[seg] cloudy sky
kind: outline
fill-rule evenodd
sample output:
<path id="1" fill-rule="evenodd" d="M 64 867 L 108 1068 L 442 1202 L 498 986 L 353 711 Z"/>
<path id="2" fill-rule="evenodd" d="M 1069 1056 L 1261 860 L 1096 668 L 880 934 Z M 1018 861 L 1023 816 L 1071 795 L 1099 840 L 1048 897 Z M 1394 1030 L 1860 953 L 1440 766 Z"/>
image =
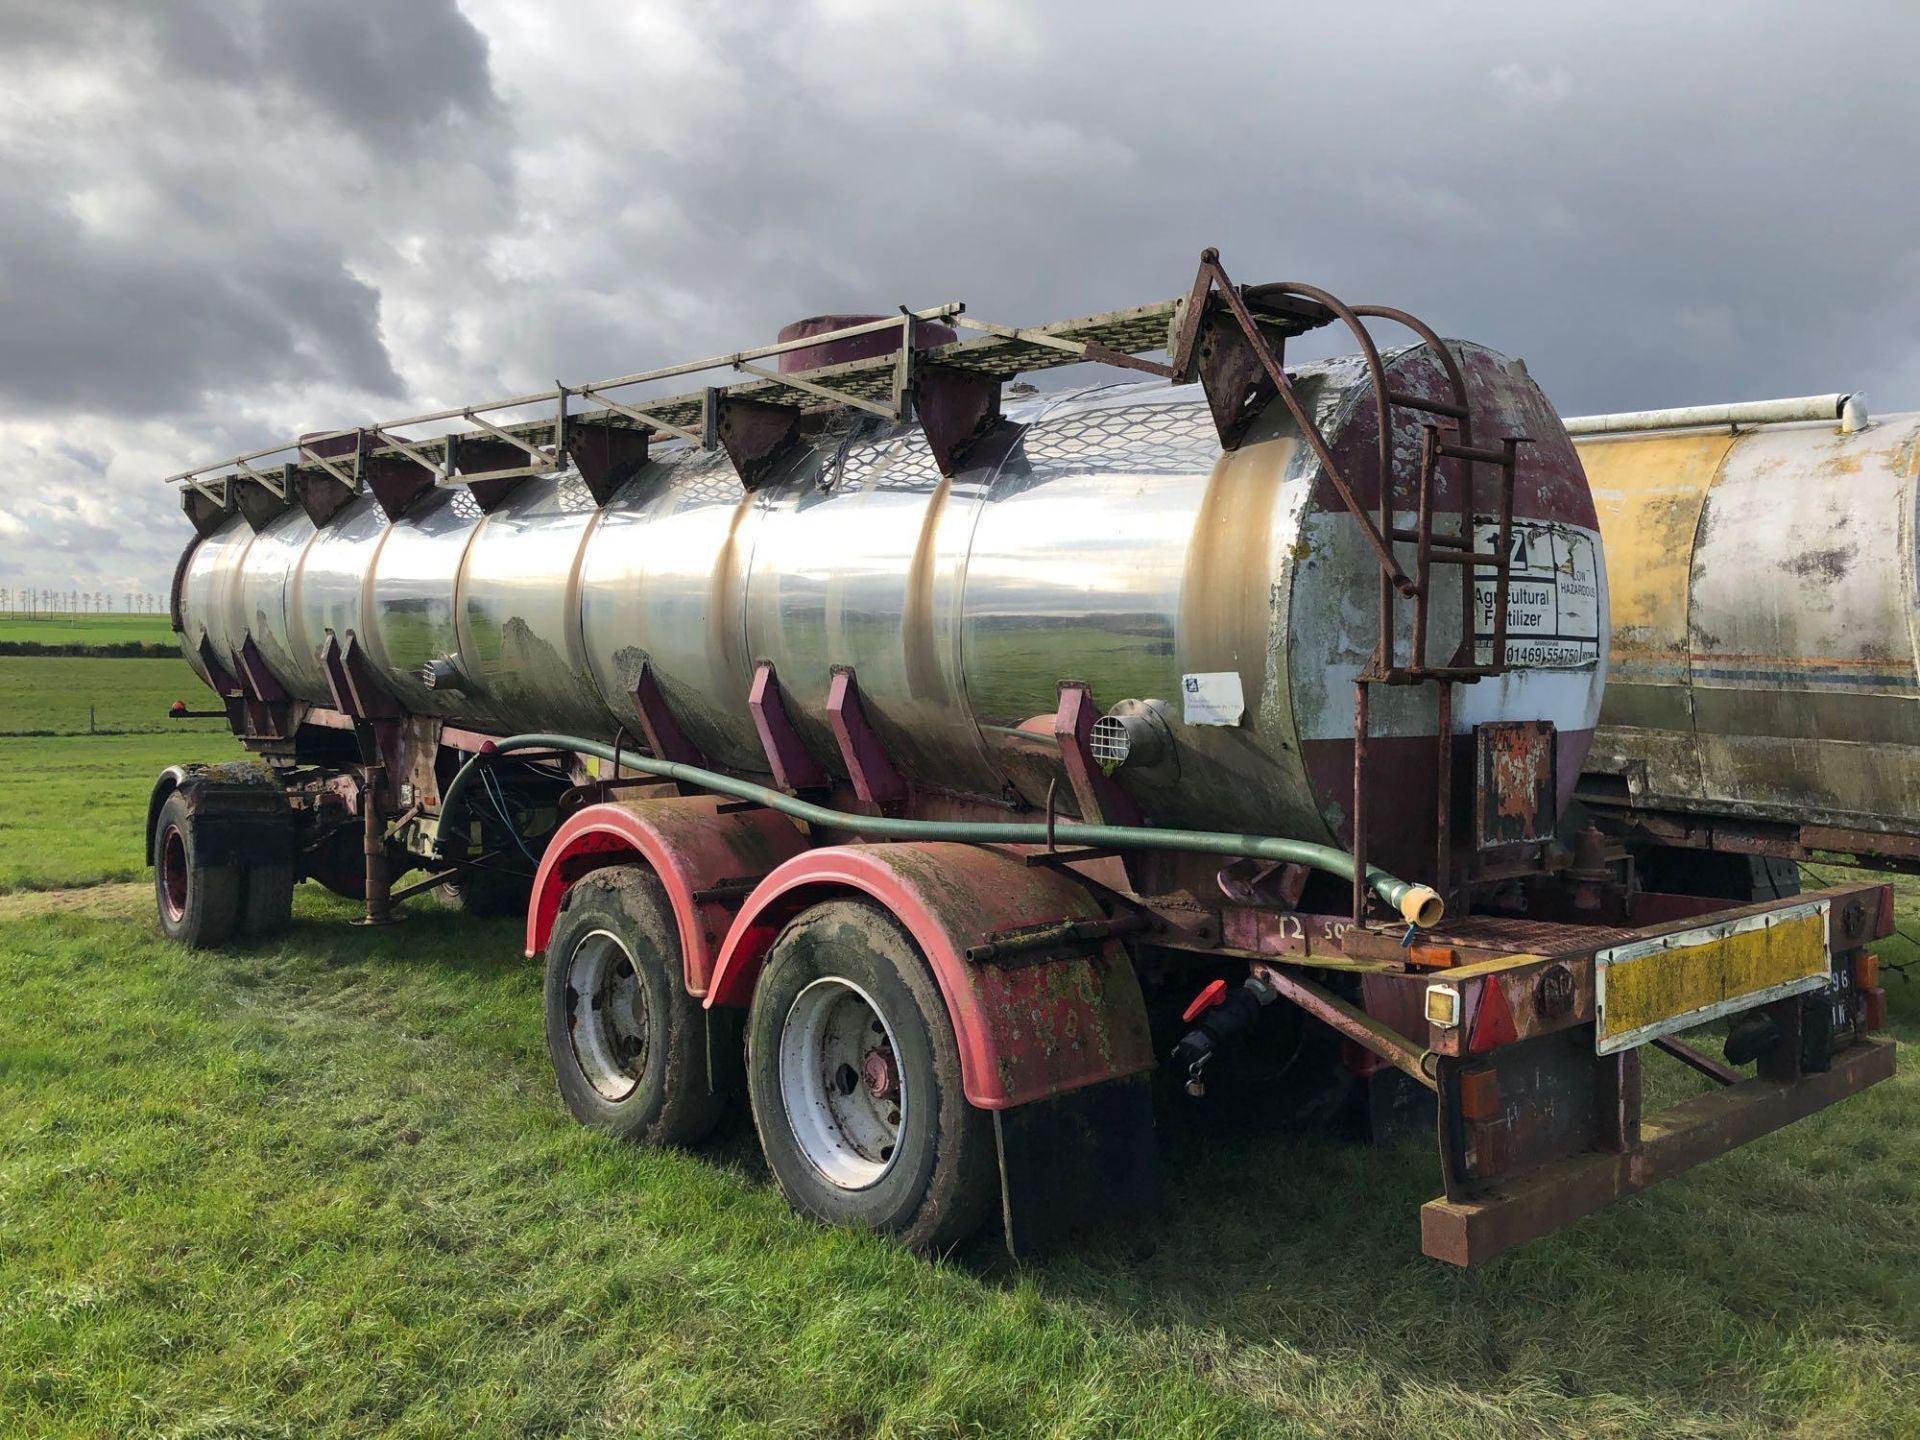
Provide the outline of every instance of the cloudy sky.
<path id="1" fill-rule="evenodd" d="M 1162 298 L 1185 287 L 1202 246 L 1217 244 L 1236 279 L 1311 279 L 1349 298 L 1411 307 L 1443 329 L 1520 355 L 1567 413 L 1858 388 L 1878 410 L 1920 407 L 1920 3 L 1877 3 L 1273 3 L 925 0 L 0 0 L 0 584 L 161 591 L 188 530 L 161 475 L 296 432 L 618 373 L 757 343 L 800 314 L 963 300 L 981 317 L 1026 324 Z"/>

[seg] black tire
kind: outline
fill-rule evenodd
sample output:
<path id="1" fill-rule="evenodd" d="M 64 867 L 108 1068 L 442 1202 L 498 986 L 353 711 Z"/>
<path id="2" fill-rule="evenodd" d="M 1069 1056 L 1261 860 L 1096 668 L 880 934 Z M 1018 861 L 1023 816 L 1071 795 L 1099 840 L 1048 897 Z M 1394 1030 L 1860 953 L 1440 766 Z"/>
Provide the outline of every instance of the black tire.
<path id="1" fill-rule="evenodd" d="M 237 867 L 201 864 L 194 839 L 190 802 L 186 795 L 176 789 L 163 804 L 156 819 L 153 841 L 156 908 L 161 928 L 169 938 L 193 948 L 213 948 L 233 937 L 239 913 L 240 879 Z"/>
<path id="2" fill-rule="evenodd" d="M 442 905 L 480 919 L 524 916 L 531 899 L 532 883 L 531 878 L 480 868 L 435 887 L 434 894 Z"/>
<path id="3" fill-rule="evenodd" d="M 997 1167 L 990 1117 L 965 1100 L 957 1046 L 947 1009 L 922 955 L 894 919 L 874 904 L 835 900 L 813 907 L 789 924 L 775 943 L 755 990 L 747 1024 L 747 1077 L 756 1127 L 775 1182 L 795 1209 L 832 1223 L 875 1230 L 920 1251 L 942 1252 L 964 1240 L 987 1220 L 997 1193 Z M 836 1056 L 856 1034 L 861 1036 L 851 1051 Z M 889 1093 L 895 1098 L 891 1119 L 884 1107 Z"/>
<path id="4" fill-rule="evenodd" d="M 240 938 L 252 941 L 268 939 L 282 934 L 290 927 L 295 879 L 292 865 L 255 865 L 242 871 L 238 931 Z"/>
<path id="5" fill-rule="evenodd" d="M 686 990 L 677 927 L 664 889 L 652 873 L 638 866 L 614 866 L 592 872 L 569 888 L 546 949 L 544 999 L 546 1043 L 562 1097 L 573 1115 L 584 1124 L 638 1144 L 689 1146 L 711 1133 L 724 1108 L 726 1095 L 714 1092 L 709 1079 L 707 1017 L 699 1001 Z M 587 994 L 598 995 L 599 1004 L 582 1005 Z"/>
<path id="6" fill-rule="evenodd" d="M 306 876 L 341 898 L 357 901 L 365 900 L 365 867 L 363 834 L 358 819 L 336 825 L 326 840 L 306 858 Z"/>

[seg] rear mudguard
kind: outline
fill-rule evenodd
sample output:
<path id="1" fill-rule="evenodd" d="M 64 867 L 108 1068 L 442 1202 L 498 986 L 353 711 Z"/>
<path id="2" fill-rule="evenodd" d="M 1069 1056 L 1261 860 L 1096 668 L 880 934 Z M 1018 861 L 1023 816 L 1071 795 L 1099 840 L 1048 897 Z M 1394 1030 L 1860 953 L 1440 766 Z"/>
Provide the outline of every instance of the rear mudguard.
<path id="1" fill-rule="evenodd" d="M 722 798 L 697 794 L 610 802 L 586 806 L 564 821 L 546 848 L 536 874 L 527 920 L 526 953 L 530 957 L 544 950 L 568 888 L 585 874 L 610 864 L 644 862 L 660 880 L 672 905 L 681 940 L 685 983 L 696 997 L 706 993 L 715 955 L 741 900 L 771 871 L 806 848 L 806 837 L 793 822 L 768 809 L 721 811 Z"/>
<path id="2" fill-rule="evenodd" d="M 251 866 L 294 863 L 296 833 L 295 818 L 283 788 L 268 771 L 248 760 L 208 765 L 175 765 L 161 772 L 150 791 L 143 853 L 147 866 L 154 864 L 154 832 L 161 809 L 176 791 L 186 792 L 198 855 L 205 864 Z"/>
<path id="3" fill-rule="evenodd" d="M 947 1006 L 957 1039 L 966 1098 L 978 1108 L 1000 1111 L 1150 1070 L 1154 1064 L 1144 1001 L 1131 961 L 1117 941 L 1066 943 L 1057 949 L 1024 951 L 1000 963 L 970 961 L 967 952 L 1016 931 L 1059 921 L 1100 920 L 1103 912 L 1085 887 L 1051 867 L 1029 867 L 1016 849 L 947 843 L 901 843 L 828 847 L 799 853 L 768 875 L 742 907 L 721 945 L 705 1003 L 709 1006 L 746 1006 L 765 959 L 784 924 L 820 900 L 851 894 L 869 897 L 898 920 L 924 955 Z"/>

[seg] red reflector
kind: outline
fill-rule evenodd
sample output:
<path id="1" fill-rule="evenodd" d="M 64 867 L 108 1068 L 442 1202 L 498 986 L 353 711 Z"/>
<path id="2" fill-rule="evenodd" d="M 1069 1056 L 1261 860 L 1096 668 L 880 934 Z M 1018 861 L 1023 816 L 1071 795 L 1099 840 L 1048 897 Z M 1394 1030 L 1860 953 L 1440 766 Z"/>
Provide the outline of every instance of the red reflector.
<path id="1" fill-rule="evenodd" d="M 1862 1023 L 1867 1030 L 1879 1030 L 1885 1028 L 1886 1014 L 1885 990 L 1879 986 L 1860 991 L 1863 1002 Z"/>
<path id="2" fill-rule="evenodd" d="M 1227 982 L 1222 979 L 1216 979 L 1206 986 L 1190 1003 L 1183 1012 L 1183 1021 L 1190 1023 L 1207 1010 L 1223 1002 L 1227 992 Z"/>
<path id="3" fill-rule="evenodd" d="M 1468 1049 L 1477 1052 L 1518 1041 L 1518 1034 L 1504 990 L 1497 979 L 1490 978 L 1483 982 Z"/>
<path id="4" fill-rule="evenodd" d="M 482 744 L 478 753 L 486 754 L 490 754 L 495 752 L 497 748 L 496 743 L 491 740 L 486 740 Z"/>
<path id="5" fill-rule="evenodd" d="M 1876 939 L 1884 938 L 1894 933 L 1895 927 L 1894 904 L 1894 894 L 1891 885 L 1879 887 L 1879 901 L 1874 930 L 1869 938 Z"/>
<path id="6" fill-rule="evenodd" d="M 1464 1071 L 1459 1075 L 1460 1114 L 1467 1120 L 1481 1122 L 1494 1118 L 1500 1111 L 1498 1073 L 1490 1065 L 1480 1068 Z"/>

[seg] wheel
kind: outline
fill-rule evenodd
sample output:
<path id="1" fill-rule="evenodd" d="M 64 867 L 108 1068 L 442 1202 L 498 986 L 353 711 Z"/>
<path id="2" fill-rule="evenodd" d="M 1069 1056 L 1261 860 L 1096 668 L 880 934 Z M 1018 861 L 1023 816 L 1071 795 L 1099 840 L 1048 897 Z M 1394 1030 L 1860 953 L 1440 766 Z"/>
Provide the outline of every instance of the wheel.
<path id="1" fill-rule="evenodd" d="M 156 819 L 153 849 L 156 905 L 161 928 L 168 937 L 196 949 L 219 946 L 233 935 L 238 917 L 240 880 L 236 867 L 207 865 L 199 862 L 190 822 L 191 808 L 187 795 L 176 790 L 165 800 Z"/>
<path id="2" fill-rule="evenodd" d="M 444 906 L 483 919 L 524 916 L 531 899 L 532 881 L 529 877 L 480 868 L 435 887 L 435 895 Z"/>
<path id="3" fill-rule="evenodd" d="M 346 899 L 364 902 L 366 890 L 362 831 L 358 822 L 351 820 L 338 825 L 321 845 L 306 858 L 306 874 L 332 893 Z"/>
<path id="4" fill-rule="evenodd" d="M 685 986 L 677 927 L 664 889 L 650 872 L 635 866 L 611 866 L 591 873 L 569 888 L 546 950 L 544 998 L 546 1042 L 561 1093 L 571 1113 L 584 1124 L 633 1142 L 654 1145 L 690 1145 L 710 1134 L 724 1107 L 725 1093 L 715 1093 L 709 1081 L 707 1015 Z"/>
<path id="5" fill-rule="evenodd" d="M 254 865 L 241 872 L 238 935 L 247 940 L 269 939 L 285 932 L 290 927 L 295 877 L 292 865 Z"/>
<path id="6" fill-rule="evenodd" d="M 796 1209 L 833 1223 L 872 1229 L 927 1252 L 949 1249 L 984 1224 L 995 1198 L 997 1173 L 990 1119 L 964 1099 L 958 1049 L 944 1002 L 917 948 L 889 914 L 865 902 L 835 901 L 815 906 L 790 923 L 773 946 L 753 996 L 747 1027 L 747 1074 L 753 1114 L 767 1162 L 783 1194 Z"/>

